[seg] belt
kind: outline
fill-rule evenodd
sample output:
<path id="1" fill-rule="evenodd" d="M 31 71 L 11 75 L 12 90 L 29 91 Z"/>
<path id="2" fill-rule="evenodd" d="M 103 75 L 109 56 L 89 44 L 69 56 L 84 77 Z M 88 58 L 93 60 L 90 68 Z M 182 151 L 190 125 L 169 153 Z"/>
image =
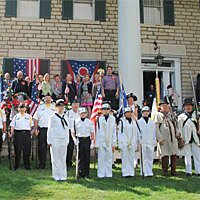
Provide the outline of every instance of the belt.
<path id="1" fill-rule="evenodd" d="M 39 129 L 49 129 L 46 127 L 39 127 Z"/>
<path id="2" fill-rule="evenodd" d="M 29 132 L 30 132 L 30 130 L 14 130 L 15 133 L 24 132 L 22 133 Z"/>
<path id="3" fill-rule="evenodd" d="M 84 139 L 82 140 L 86 139 L 90 139 L 90 136 L 86 137 L 77 137 L 80 139 Z"/>
<path id="4" fill-rule="evenodd" d="M 105 89 L 105 91 L 116 91 L 118 89 Z"/>

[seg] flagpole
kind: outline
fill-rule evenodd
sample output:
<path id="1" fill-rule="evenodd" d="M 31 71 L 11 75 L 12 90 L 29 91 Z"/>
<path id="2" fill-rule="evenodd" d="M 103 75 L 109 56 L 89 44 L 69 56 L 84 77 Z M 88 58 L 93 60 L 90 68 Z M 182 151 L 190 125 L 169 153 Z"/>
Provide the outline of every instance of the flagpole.
<path id="1" fill-rule="evenodd" d="M 156 70 L 155 87 L 156 85 L 156 100 L 157 108 L 159 106 L 160 100 L 160 81 L 158 75 L 158 70 Z"/>

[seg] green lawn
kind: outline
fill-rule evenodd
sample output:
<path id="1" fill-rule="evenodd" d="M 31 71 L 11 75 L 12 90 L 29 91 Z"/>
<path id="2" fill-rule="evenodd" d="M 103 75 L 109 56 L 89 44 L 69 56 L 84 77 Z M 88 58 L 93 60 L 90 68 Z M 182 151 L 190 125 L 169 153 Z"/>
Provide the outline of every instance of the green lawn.
<path id="1" fill-rule="evenodd" d="M 154 166 L 155 177 L 151 178 L 143 179 L 139 176 L 139 171 L 137 170 L 135 178 L 121 178 L 121 168 L 118 164 L 118 169 L 114 170 L 114 177 L 111 179 L 100 179 L 96 178 L 96 170 L 93 169 L 93 165 L 91 165 L 91 180 L 83 180 L 75 181 L 74 178 L 75 173 L 74 168 L 69 171 L 68 176 L 68 182 L 56 182 L 52 180 L 51 175 L 50 164 L 47 170 L 35 170 L 27 171 L 20 169 L 17 171 L 10 171 L 8 165 L 8 158 L 3 158 L 0 167 L 0 200 L 7 199 L 26 199 L 30 200 L 35 199 L 65 199 L 69 200 L 74 199 L 105 200 L 103 199 L 114 200 L 145 199 L 152 200 L 158 199 L 160 200 L 173 199 L 173 200 L 186 199 L 190 200 L 193 199 L 200 200 L 200 178 L 194 176 L 190 178 L 185 178 L 185 175 L 183 167 L 183 161 L 179 161 L 178 169 L 179 177 L 162 177 L 160 167 L 157 163 Z"/>

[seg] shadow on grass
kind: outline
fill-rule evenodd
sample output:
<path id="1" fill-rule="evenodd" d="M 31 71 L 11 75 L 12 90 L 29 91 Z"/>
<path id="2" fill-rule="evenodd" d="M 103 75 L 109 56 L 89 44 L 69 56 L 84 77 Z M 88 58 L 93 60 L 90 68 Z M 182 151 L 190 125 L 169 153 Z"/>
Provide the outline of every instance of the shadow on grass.
<path id="1" fill-rule="evenodd" d="M 123 178 L 121 174 L 121 167 L 113 171 L 113 178 L 108 178 L 102 179 L 94 178 L 97 172 L 92 168 L 90 172 L 92 178 L 88 180 L 81 180 L 76 182 L 70 181 L 72 183 L 79 184 L 88 188 L 99 190 L 108 191 L 123 191 L 132 192 L 138 195 L 150 196 L 149 190 L 152 191 L 164 192 L 167 189 L 165 188 L 174 190 L 177 192 L 183 192 L 200 194 L 199 185 L 200 177 L 196 177 L 186 178 L 183 165 L 182 160 L 179 160 L 177 167 L 177 171 L 178 177 L 165 177 L 161 175 L 162 173 L 161 167 L 157 164 L 154 165 L 154 177 L 142 178 L 140 175 L 139 169 L 136 170 L 136 176 L 132 178 Z"/>
<path id="2" fill-rule="evenodd" d="M 113 178 L 103 179 L 99 179 L 96 177 L 97 171 L 93 167 L 93 165 L 91 165 L 90 175 L 91 179 L 81 179 L 78 181 L 74 181 L 75 170 L 74 166 L 68 173 L 69 178 L 67 182 L 59 183 L 52 181 L 51 177 L 51 173 L 50 166 L 49 162 L 46 170 L 36 170 L 26 171 L 22 169 L 15 172 L 9 170 L 8 166 L 8 161 L 4 160 L 2 164 L 0 164 L 0 181 L 1 185 L 0 190 L 0 199 L 4 199 L 9 196 L 9 199 L 14 199 L 26 197 L 31 196 L 35 194 L 41 198 L 48 199 L 51 195 L 55 195 L 55 190 L 59 191 L 59 187 L 66 188 L 70 189 L 69 185 L 70 186 L 82 186 L 86 188 L 91 189 L 102 191 L 123 192 L 128 192 L 133 193 L 140 196 L 151 196 L 151 191 L 158 192 L 165 192 L 166 189 L 171 189 L 177 192 L 185 192 L 189 193 L 200 194 L 199 185 L 200 178 L 195 177 L 189 178 L 185 177 L 184 169 L 182 160 L 179 160 L 177 168 L 179 177 L 165 177 L 161 176 L 161 168 L 158 164 L 154 164 L 154 169 L 153 169 L 155 176 L 150 178 L 142 178 L 138 169 L 136 171 L 136 176 L 133 178 L 122 178 L 121 171 L 121 165 L 119 164 L 117 169 L 113 170 Z M 47 190 L 43 189 L 43 187 L 52 187 L 53 190 L 49 189 Z"/>

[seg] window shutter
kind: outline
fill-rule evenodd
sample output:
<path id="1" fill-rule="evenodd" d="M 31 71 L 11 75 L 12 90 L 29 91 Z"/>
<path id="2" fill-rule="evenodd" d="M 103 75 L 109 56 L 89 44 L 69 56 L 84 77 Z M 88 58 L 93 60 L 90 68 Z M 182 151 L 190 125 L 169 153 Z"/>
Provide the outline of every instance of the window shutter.
<path id="1" fill-rule="evenodd" d="M 95 21 L 101 21 L 105 22 L 106 20 L 106 0 L 95 0 Z"/>
<path id="2" fill-rule="evenodd" d="M 62 0 L 62 19 L 73 19 L 73 0 Z"/>
<path id="3" fill-rule="evenodd" d="M 69 71 L 67 65 L 67 61 L 65 60 L 61 60 L 61 80 L 65 80 L 66 76 L 67 75 Z"/>
<path id="4" fill-rule="evenodd" d="M 14 63 L 13 58 L 4 58 L 3 60 L 3 64 L 2 71 L 3 69 L 3 74 L 8 73 L 9 73 L 12 80 L 14 77 Z"/>
<path id="5" fill-rule="evenodd" d="M 140 0 L 140 23 L 144 23 L 144 11 L 143 0 Z"/>
<path id="6" fill-rule="evenodd" d="M 50 73 L 50 60 L 46 59 L 40 59 L 40 67 L 41 65 L 40 70 L 40 75 L 45 75 L 46 73 Z"/>
<path id="7" fill-rule="evenodd" d="M 174 1 L 172 0 L 163 0 L 164 17 L 164 23 L 165 25 L 169 25 L 173 26 L 175 25 L 175 21 L 174 17 L 175 19 L 174 10 Z"/>
<path id="8" fill-rule="evenodd" d="M 5 13 L 5 17 L 17 17 L 17 0 L 6 0 Z"/>
<path id="9" fill-rule="evenodd" d="M 46 19 L 50 19 L 51 17 L 51 0 L 40 0 L 40 18 Z"/>

